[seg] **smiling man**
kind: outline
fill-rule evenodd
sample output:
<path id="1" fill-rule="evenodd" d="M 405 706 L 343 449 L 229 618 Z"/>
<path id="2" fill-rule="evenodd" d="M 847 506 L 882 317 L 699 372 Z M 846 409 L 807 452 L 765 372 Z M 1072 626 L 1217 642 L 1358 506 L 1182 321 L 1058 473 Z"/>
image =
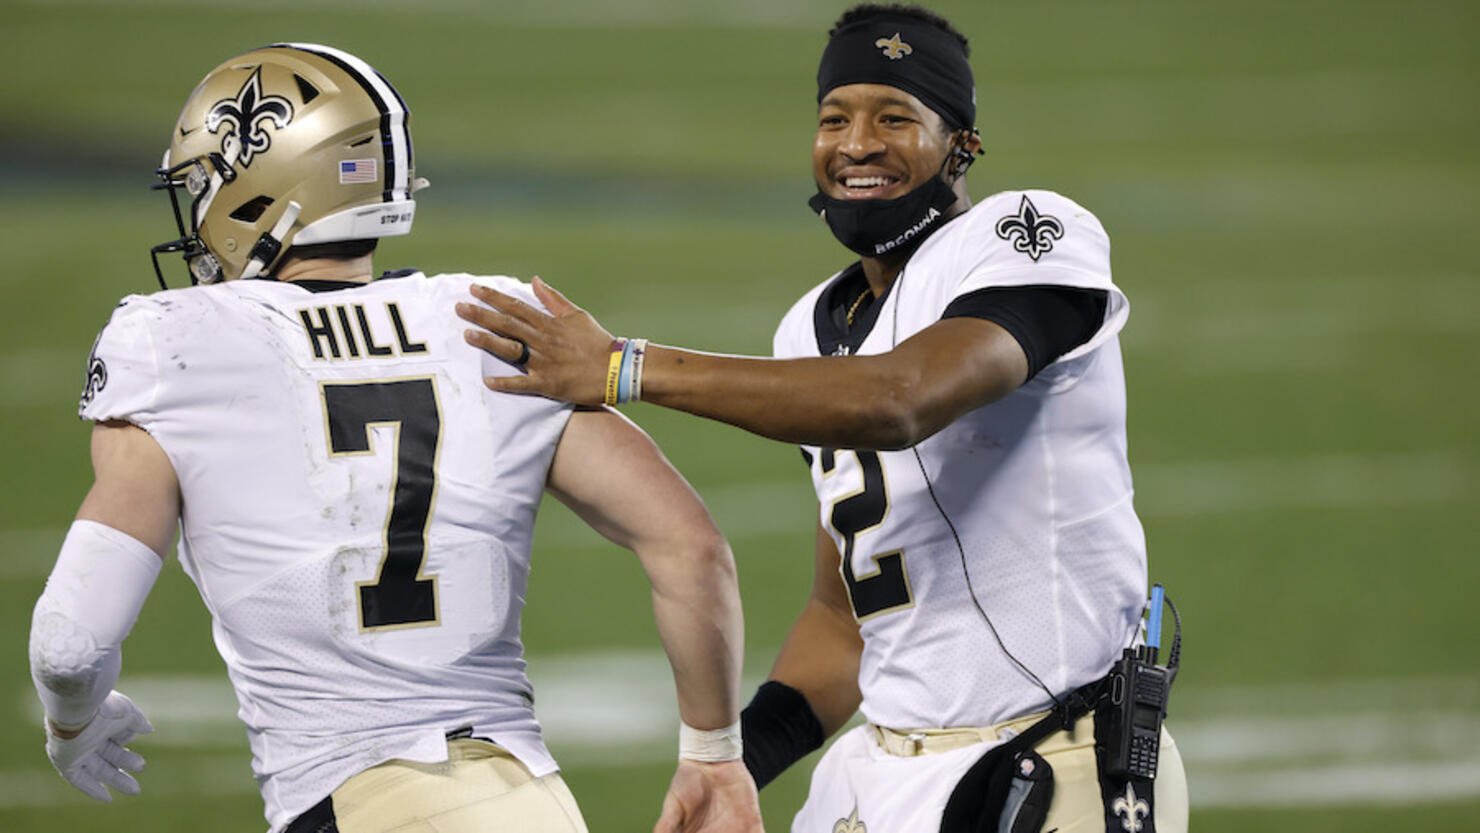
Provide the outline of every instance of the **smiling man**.
<path id="1" fill-rule="evenodd" d="M 1128 316 L 1127 298 L 1111 280 L 1108 236 L 1091 212 L 1050 190 L 1009 191 L 972 206 L 964 177 L 980 148 L 968 41 L 944 19 L 918 7 L 869 5 L 853 7 L 834 26 L 820 64 L 812 207 L 858 260 L 811 289 L 790 309 L 775 335 L 775 360 L 705 354 L 612 337 L 589 315 L 537 280 L 536 292 L 553 317 L 513 298 L 473 287 L 483 305 L 460 304 L 462 317 L 496 333 L 469 331 L 469 342 L 526 368 L 526 374 L 486 380 L 489 387 L 592 404 L 643 399 L 801 446 L 819 501 L 814 588 L 766 681 L 742 716 L 747 764 L 761 786 L 843 727 L 860 706 L 867 722 L 839 737 L 819 764 L 792 831 L 1184 831 L 1187 823 L 1185 774 L 1171 737 L 1162 732 L 1157 777 L 1111 772 L 1107 673 L 1138 637 L 1148 587 L 1144 536 L 1133 506 L 1125 433 L 1125 394 L 1118 335 Z"/>

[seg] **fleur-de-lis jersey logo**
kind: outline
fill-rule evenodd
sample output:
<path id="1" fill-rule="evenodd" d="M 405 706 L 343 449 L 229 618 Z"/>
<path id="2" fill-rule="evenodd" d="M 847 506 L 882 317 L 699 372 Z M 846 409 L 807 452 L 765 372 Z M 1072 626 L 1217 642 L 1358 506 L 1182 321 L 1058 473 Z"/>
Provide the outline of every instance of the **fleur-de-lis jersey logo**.
<path id="1" fill-rule="evenodd" d="M 1041 255 L 1052 250 L 1054 240 L 1064 237 L 1064 225 L 1055 217 L 1040 214 L 1028 197 L 1024 194 L 1020 206 L 1019 213 L 1001 218 L 996 225 L 996 233 L 1001 238 L 1012 242 L 1015 250 L 1027 254 L 1036 262 Z"/>
<path id="2" fill-rule="evenodd" d="M 852 812 L 849 817 L 837 821 L 833 827 L 831 833 L 867 833 L 866 825 L 858 820 L 858 812 L 856 801 Z"/>
<path id="3" fill-rule="evenodd" d="M 1150 808 L 1146 801 L 1139 799 L 1136 794 L 1132 783 L 1128 781 L 1126 785 L 1126 791 L 1124 795 L 1115 799 L 1111 806 L 1112 812 L 1117 816 L 1121 817 L 1122 828 L 1129 833 L 1139 833 L 1144 827 L 1142 820 L 1150 814 Z"/>
<path id="4" fill-rule="evenodd" d="M 266 152 L 271 147 L 271 136 L 263 129 L 265 122 L 271 121 L 276 130 L 287 128 L 293 117 L 293 107 L 287 99 L 276 95 L 263 96 L 261 92 L 261 67 L 257 67 L 234 98 L 223 99 L 215 103 L 207 115 L 205 126 L 210 133 L 219 133 L 223 127 L 228 128 L 221 139 L 221 153 L 227 160 L 234 159 L 245 169 L 249 167 L 255 155 Z"/>
<path id="5" fill-rule="evenodd" d="M 876 40 L 874 45 L 882 49 L 885 56 L 892 60 L 898 60 L 913 52 L 912 46 L 900 40 L 900 35 L 897 31 L 889 38 L 880 38 Z"/>
<path id="6" fill-rule="evenodd" d="M 84 387 L 80 396 L 79 411 L 86 408 L 106 385 L 108 380 L 108 371 L 105 363 L 97 354 L 98 343 L 102 338 L 100 333 L 89 356 L 88 360 Z"/>

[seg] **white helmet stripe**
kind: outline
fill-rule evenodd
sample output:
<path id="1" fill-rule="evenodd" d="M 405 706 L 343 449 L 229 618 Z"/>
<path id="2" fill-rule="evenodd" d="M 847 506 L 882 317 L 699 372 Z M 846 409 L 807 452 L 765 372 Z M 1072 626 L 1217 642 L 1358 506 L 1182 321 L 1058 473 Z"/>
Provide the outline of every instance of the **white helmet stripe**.
<path id="1" fill-rule="evenodd" d="M 407 110 L 404 102 L 394 88 L 371 66 L 356 56 L 328 46 L 308 43 L 278 43 L 274 47 L 291 48 L 317 55 L 334 63 L 353 77 L 368 93 L 382 115 L 381 122 L 382 143 L 386 146 L 386 187 L 383 198 L 387 202 L 410 199 L 411 146 L 406 117 Z"/>

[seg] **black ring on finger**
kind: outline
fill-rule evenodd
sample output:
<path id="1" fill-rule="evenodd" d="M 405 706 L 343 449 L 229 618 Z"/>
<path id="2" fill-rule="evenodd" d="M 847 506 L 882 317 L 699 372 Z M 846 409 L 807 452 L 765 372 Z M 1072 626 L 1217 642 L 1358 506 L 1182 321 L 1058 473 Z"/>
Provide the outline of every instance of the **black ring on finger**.
<path id="1" fill-rule="evenodd" d="M 521 352 L 519 356 L 510 363 L 518 366 L 524 366 L 531 356 L 531 352 L 527 344 L 517 339 L 513 339 L 521 345 Z"/>

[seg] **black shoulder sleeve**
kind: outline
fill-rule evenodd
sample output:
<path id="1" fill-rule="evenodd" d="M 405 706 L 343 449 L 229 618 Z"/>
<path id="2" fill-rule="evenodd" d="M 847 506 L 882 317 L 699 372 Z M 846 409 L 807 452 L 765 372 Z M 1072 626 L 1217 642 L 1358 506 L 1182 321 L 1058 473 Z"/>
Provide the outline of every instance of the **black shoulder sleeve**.
<path id="1" fill-rule="evenodd" d="M 1108 301 L 1108 291 L 1049 285 L 1035 285 L 1020 287 L 995 287 L 978 290 L 954 299 L 943 313 L 942 318 L 973 317 L 991 321 L 1003 327 L 1018 341 L 1028 360 L 1030 379 L 1052 362 L 1090 339 L 1101 326 Z"/>

